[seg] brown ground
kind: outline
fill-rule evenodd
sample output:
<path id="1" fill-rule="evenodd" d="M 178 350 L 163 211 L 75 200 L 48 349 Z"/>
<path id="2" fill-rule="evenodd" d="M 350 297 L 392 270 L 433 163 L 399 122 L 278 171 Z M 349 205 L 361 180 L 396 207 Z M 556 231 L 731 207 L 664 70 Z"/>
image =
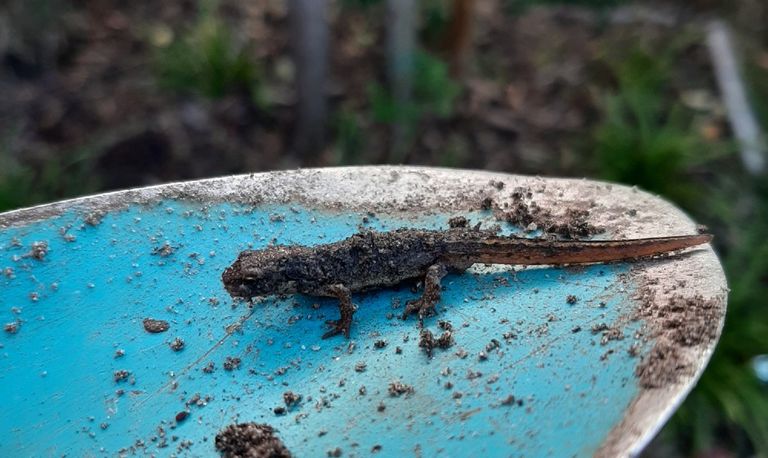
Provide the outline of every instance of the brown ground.
<path id="1" fill-rule="evenodd" d="M 53 14 L 41 25 L 27 24 L 35 15 L 17 13 L 17 18 L 4 12 L 20 41 L 0 42 L 0 138 L 13 158 L 36 167 L 54 157 L 60 157 L 69 172 L 82 157 L 92 158 L 101 189 L 112 189 L 173 180 L 312 164 L 399 162 L 480 168 L 526 173 L 579 174 L 587 167 L 577 153 L 578 145 L 597 120 L 600 88 L 612 84 L 605 57 L 623 52 L 630 43 L 646 42 L 653 46 L 687 30 L 675 22 L 685 19 L 670 15 L 670 23 L 606 20 L 592 11 L 569 8 L 535 8 L 522 13 L 507 11 L 498 0 L 477 3 L 473 45 L 453 114 L 444 120 L 427 116 L 417 124 L 418 136 L 402 158 L 387 152 L 389 127 L 372 121 L 368 88 L 372 81 L 382 81 L 383 65 L 381 12 L 375 7 L 367 12 L 335 9 L 332 15 L 332 83 L 328 91 L 334 113 L 353 113 L 364 138 L 355 153 L 343 155 L 332 125 L 331 140 L 320 155 L 302 160 L 289 152 L 295 113 L 288 39 L 288 24 L 284 2 L 269 0 L 242 2 L 223 0 L 219 12 L 239 40 L 244 40 L 262 70 L 263 90 L 270 100 L 266 109 L 253 104 L 249 97 L 233 94 L 215 101 L 158 87 L 153 62 L 161 45 L 193 23 L 197 15 L 193 0 L 171 2 L 91 0 Z M 683 50 L 680 80 L 687 88 L 712 88 L 704 48 L 694 42 Z M 32 32 L 41 28 L 51 31 L 43 36 Z"/>

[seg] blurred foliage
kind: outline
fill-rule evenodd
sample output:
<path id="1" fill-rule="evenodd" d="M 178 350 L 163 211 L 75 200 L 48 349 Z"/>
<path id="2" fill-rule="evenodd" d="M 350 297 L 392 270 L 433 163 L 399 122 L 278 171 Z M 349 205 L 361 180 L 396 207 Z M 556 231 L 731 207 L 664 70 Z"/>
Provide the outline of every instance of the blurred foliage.
<path id="1" fill-rule="evenodd" d="M 248 48 L 234 40 L 229 27 L 211 12 L 213 8 L 202 8 L 199 19 L 192 27 L 167 46 L 160 48 L 155 61 L 155 69 L 160 85 L 173 91 L 197 93 L 210 98 L 220 98 L 226 95 L 236 93 L 246 93 L 258 104 L 262 103 L 260 87 L 260 71 L 255 61 L 250 57 Z"/>
<path id="2" fill-rule="evenodd" d="M 608 180 L 634 184 L 666 196 L 689 209 L 701 195 L 701 189 L 684 176 L 694 167 L 711 160 L 725 150 L 705 141 L 691 129 L 692 114 L 676 101 L 669 89 L 672 60 L 671 55 L 653 54 L 640 48 L 631 50 L 622 60 L 610 63 L 617 85 L 616 92 L 606 95 L 603 101 L 604 111 L 604 120 L 598 127 L 594 138 L 600 176 Z"/>
<path id="3" fill-rule="evenodd" d="M 414 70 L 412 94 L 411 101 L 405 105 L 397 101 L 383 85 L 372 85 L 370 91 L 371 108 L 374 121 L 385 123 L 403 122 L 409 124 L 415 124 L 424 117 L 431 116 L 442 118 L 450 117 L 453 113 L 455 100 L 460 93 L 460 87 L 450 76 L 447 64 L 442 60 L 424 51 L 419 51 L 414 58 Z"/>
<path id="4" fill-rule="evenodd" d="M 578 6 L 590 8 L 597 10 L 604 10 L 624 4 L 629 3 L 629 0 L 505 0 L 506 11 L 512 14 L 519 14 L 532 7 L 543 5 L 559 5 Z"/>
<path id="5" fill-rule="evenodd" d="M 723 261 L 731 290 L 725 327 L 714 356 L 697 386 L 669 424 L 667 433 L 683 444 L 683 449 L 710 450 L 717 443 L 746 456 L 756 452 L 759 456 L 768 456 L 768 386 L 758 380 L 751 366 L 751 361 L 756 355 L 768 353 L 768 317 L 765 306 L 768 295 L 768 188 L 763 177 L 753 182 L 743 177 L 727 193 L 731 205 L 748 199 L 745 211 L 738 212 L 723 235 L 728 238 Z M 750 442 L 745 441 L 740 429 L 745 432 Z"/>
<path id="6" fill-rule="evenodd" d="M 4 141 L 0 141 L 0 212 L 22 207 L 45 203 L 53 199 L 60 199 L 87 194 L 95 191 L 98 187 L 98 178 L 91 171 L 92 162 L 90 153 L 86 151 L 75 155 L 73 159 L 66 161 L 62 159 L 49 159 L 38 167 L 34 167 L 22 165 L 10 155 L 8 144 Z"/>
<path id="7" fill-rule="evenodd" d="M 765 299 L 768 295 L 768 186 L 763 178 L 751 181 L 737 168 L 721 167 L 713 161 L 733 147 L 723 142 L 707 142 L 694 133 L 691 117 L 679 102 L 669 79 L 676 54 L 673 47 L 669 53 L 659 49 L 653 54 L 641 48 L 627 51 L 624 58 L 610 64 L 616 83 L 616 90 L 603 99 L 604 116 L 594 135 L 597 168 L 601 177 L 638 186 L 671 199 L 693 214 L 694 218 L 717 229 L 716 238 L 731 289 L 725 328 L 713 358 L 697 386 L 664 430 L 663 435 L 677 446 L 683 453 L 712 451 L 715 445 L 727 446 L 743 457 L 755 452 L 768 456 L 768 388 L 756 378 L 750 364 L 753 357 L 768 352 L 768 315 L 765 310 Z M 703 184 L 693 171 L 703 164 L 719 171 Z"/>
<path id="8" fill-rule="evenodd" d="M 365 9 L 372 6 L 382 3 L 383 0 L 341 0 L 340 4 L 342 8 L 361 9 Z"/>
<path id="9" fill-rule="evenodd" d="M 361 163 L 361 153 L 364 149 L 365 145 L 365 132 L 361 126 L 361 122 L 358 115 L 354 111 L 343 108 L 336 113 L 332 123 L 335 139 L 335 155 L 333 163 L 340 165 L 352 165 Z"/>

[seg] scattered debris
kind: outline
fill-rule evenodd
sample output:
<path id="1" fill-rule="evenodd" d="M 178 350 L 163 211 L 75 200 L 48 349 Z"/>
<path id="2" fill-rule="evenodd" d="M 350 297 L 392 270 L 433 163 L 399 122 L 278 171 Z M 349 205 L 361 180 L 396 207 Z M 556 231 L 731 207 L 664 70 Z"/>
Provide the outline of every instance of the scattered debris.
<path id="1" fill-rule="evenodd" d="M 407 396 L 413 394 L 415 391 L 413 387 L 405 384 L 399 381 L 394 381 L 389 384 L 388 391 L 389 395 L 393 397 L 399 397 L 405 394 Z"/>
<path id="2" fill-rule="evenodd" d="M 279 438 L 275 436 L 275 429 L 268 424 L 249 423 L 233 424 L 228 426 L 215 437 L 215 448 L 222 453 L 225 458 L 253 457 L 290 458 L 291 454 Z"/>
<path id="3" fill-rule="evenodd" d="M 227 356 L 223 364 L 223 368 L 227 371 L 232 371 L 239 368 L 241 363 L 241 359 L 237 357 L 233 357 Z"/>

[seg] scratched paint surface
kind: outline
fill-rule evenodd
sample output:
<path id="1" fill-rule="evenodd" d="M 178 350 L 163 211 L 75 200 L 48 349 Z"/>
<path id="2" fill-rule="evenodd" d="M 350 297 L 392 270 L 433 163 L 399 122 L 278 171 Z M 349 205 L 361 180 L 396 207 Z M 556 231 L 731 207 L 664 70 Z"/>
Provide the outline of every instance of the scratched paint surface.
<path id="1" fill-rule="evenodd" d="M 270 423 L 296 456 L 322 456 L 339 446 L 346 456 L 370 456 L 373 446 L 381 446 L 379 456 L 470 456 L 591 456 L 638 391 L 632 374 L 637 360 L 628 355 L 634 323 L 621 327 L 628 338 L 601 345 L 600 335 L 589 332 L 594 325 L 613 323 L 630 310 L 632 289 L 622 278 L 626 265 L 597 266 L 581 269 L 540 269 L 476 268 L 463 275 L 448 275 L 438 316 L 426 320 L 426 326 L 439 336 L 438 319 L 454 326 L 455 345 L 428 358 L 418 346 L 417 320 L 398 320 L 404 302 L 417 296 L 408 286 L 354 296 L 359 307 L 352 332 L 353 351 L 342 337 L 321 341 L 325 320 L 337 318 L 333 300 L 300 297 L 270 298 L 257 303 L 250 314 L 246 303 L 233 304 L 221 285 L 220 273 L 243 249 L 277 243 L 321 244 L 354 234 L 360 225 L 383 230 L 404 226 L 442 228 L 450 215 L 413 216 L 377 215 L 338 213 L 283 206 L 247 208 L 227 204 L 211 205 L 163 201 L 155 206 L 137 206 L 106 214 L 97 226 L 84 224 L 83 215 L 74 212 L 31 225 L 0 230 L 0 323 L 18 323 L 17 333 L 0 332 L 0 456 L 143 454 L 213 455 L 215 433 L 234 421 Z M 288 390 L 303 396 L 302 402 L 281 416 L 274 413 Z M 142 319 L 149 317 L 169 321 L 169 331 L 153 335 L 143 330 Z M 414 393 L 393 398 L 387 390 L 393 380 L 413 386 Z M 43 259 L 27 256 L 34 241 L 49 245 Z M 177 336 L 186 343 L 182 351 L 173 351 L 168 344 Z M 240 358 L 239 368 L 224 370 L 225 358 Z M 115 382 L 115 371 L 130 371 L 127 380 Z M 489 215 L 476 213 L 469 219 L 492 221 Z M 174 417 L 184 410 L 190 415 L 178 424 Z M 501 402 L 512 394 L 517 400 L 509 406 Z M 384 348 L 373 347 L 376 340 L 387 341 Z M 228 333 L 238 321 L 243 327 Z M 567 295 L 579 298 L 569 305 Z M 202 370 L 213 362 L 213 372 Z"/>

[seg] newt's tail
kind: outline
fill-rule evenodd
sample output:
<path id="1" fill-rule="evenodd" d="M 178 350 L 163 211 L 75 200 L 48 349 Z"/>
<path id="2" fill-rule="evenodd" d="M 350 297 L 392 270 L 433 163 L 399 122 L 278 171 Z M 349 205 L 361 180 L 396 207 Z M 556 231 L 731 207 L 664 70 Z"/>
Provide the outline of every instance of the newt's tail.
<path id="1" fill-rule="evenodd" d="M 449 242 L 447 257 L 452 261 L 474 263 L 534 265 L 583 264 L 645 259 L 707 243 L 712 240 L 712 235 L 708 234 L 652 238 L 599 241 L 556 241 L 498 236 L 473 239 L 455 240 Z"/>

